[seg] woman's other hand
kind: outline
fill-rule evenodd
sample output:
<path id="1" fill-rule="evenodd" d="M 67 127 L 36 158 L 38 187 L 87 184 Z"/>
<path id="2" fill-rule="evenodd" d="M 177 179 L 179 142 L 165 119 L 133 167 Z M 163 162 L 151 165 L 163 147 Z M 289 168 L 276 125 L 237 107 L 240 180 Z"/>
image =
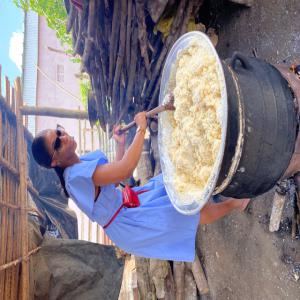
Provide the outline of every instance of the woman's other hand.
<path id="1" fill-rule="evenodd" d="M 146 112 L 144 111 L 142 112 L 140 112 L 136 114 L 134 120 L 137 126 L 138 127 L 142 129 L 140 130 L 145 130 L 147 129 L 147 125 Z"/>
<path id="2" fill-rule="evenodd" d="M 121 145 L 125 145 L 126 140 L 125 133 L 119 134 L 118 135 L 118 131 L 121 129 L 121 125 L 115 125 L 113 128 L 113 138 L 117 143 Z"/>

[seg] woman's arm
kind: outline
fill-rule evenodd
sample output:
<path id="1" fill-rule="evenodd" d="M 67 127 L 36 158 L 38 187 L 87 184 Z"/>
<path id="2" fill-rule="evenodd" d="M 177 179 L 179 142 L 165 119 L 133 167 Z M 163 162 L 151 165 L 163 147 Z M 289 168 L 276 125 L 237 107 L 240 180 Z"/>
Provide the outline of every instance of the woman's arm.
<path id="1" fill-rule="evenodd" d="M 112 163 L 101 165 L 96 168 L 92 178 L 95 185 L 97 186 L 101 186 L 109 184 L 113 184 L 126 179 L 131 176 L 139 161 L 143 147 L 144 141 L 144 137 L 147 125 L 146 117 L 145 112 L 141 112 L 136 115 L 135 120 L 138 127 L 136 134 L 132 143 L 127 150 L 121 160 Z"/>
<path id="2" fill-rule="evenodd" d="M 118 135 L 117 133 L 121 127 L 120 125 L 116 126 L 115 126 L 113 130 L 114 131 L 113 138 L 116 142 L 116 154 L 115 161 L 120 161 L 123 157 L 125 153 L 125 141 L 126 143 L 125 133 Z"/>

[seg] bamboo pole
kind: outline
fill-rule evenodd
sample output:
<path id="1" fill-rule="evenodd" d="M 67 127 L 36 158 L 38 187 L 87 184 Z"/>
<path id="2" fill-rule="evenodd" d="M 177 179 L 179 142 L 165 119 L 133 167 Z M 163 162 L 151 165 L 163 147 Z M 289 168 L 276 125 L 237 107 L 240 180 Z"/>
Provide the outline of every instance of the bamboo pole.
<path id="1" fill-rule="evenodd" d="M 8 210 L 9 209 L 5 208 L 1 210 L 3 214 L 2 217 L 3 221 L 1 226 L 2 232 L 1 236 L 3 240 L 1 242 L 1 258 L 2 256 L 1 264 L 7 262 L 7 251 L 6 253 L 7 245 L 8 221 Z M 2 189 L 3 193 L 2 196 L 4 201 L 7 202 L 7 196 L 8 180 L 7 175 L 8 174 L 4 173 L 3 184 Z M 6 291 L 6 282 L 7 274 L 8 273 L 4 272 L 2 280 L 3 287 L 2 292 L 2 299 L 6 299 L 7 292 Z M 3 146 L 3 151 L 1 151 L 6 160 L 7 158 L 7 142 L 5 142 Z M 8 118 L 5 118 L 4 124 L 5 128 L 5 132 L 7 133 L 8 122 Z"/>
<path id="2" fill-rule="evenodd" d="M 15 101 L 15 91 L 14 87 L 12 87 L 11 92 L 11 109 L 14 114 L 16 112 Z"/>
<path id="3" fill-rule="evenodd" d="M 19 76 L 15 81 L 16 95 L 16 103 L 17 131 L 17 147 L 19 162 L 20 184 L 19 183 L 20 199 L 20 203 L 22 207 L 27 207 L 27 176 L 26 167 L 27 152 L 26 143 L 24 137 L 24 130 L 22 120 L 22 115 L 20 109 L 22 105 L 21 88 L 21 84 Z M 20 212 L 21 227 L 20 229 L 21 233 L 22 249 L 22 256 L 25 257 L 28 253 L 28 226 L 27 213 L 23 208 Z M 22 287 L 21 292 L 20 298 L 23 300 L 27 300 L 29 297 L 29 268 L 27 260 L 23 260 L 22 263 L 21 286 Z"/>
<path id="4" fill-rule="evenodd" d="M 21 255 L 20 250 L 18 246 L 19 236 L 20 238 L 19 225 L 20 220 L 19 217 L 19 211 L 15 210 L 11 208 L 10 210 L 12 213 L 12 223 L 13 227 L 12 236 L 11 241 L 12 239 L 12 245 L 11 256 L 10 260 L 14 260 Z M 10 132 L 9 136 L 11 144 L 10 145 L 10 157 L 9 162 L 12 167 L 15 167 L 17 161 L 16 154 L 16 144 L 15 142 L 16 126 L 10 126 Z M 19 278 L 19 266 L 15 266 L 15 267 L 11 269 L 12 274 L 11 293 L 10 295 L 11 299 L 17 299 L 18 294 Z M 13 204 L 10 206 L 18 206 L 18 200 L 16 191 L 19 180 L 18 172 L 16 177 L 15 175 L 13 179 L 10 175 L 11 181 L 11 195 Z M 15 90 L 12 86 L 11 93 L 11 109 L 14 114 L 16 113 Z"/>
<path id="5" fill-rule="evenodd" d="M 0 63 L 0 96 L 2 96 L 2 66 Z"/>
<path id="6" fill-rule="evenodd" d="M 0 226 L 1 224 L 0 231 L 0 264 L 4 263 L 5 262 L 4 258 L 4 254 L 3 256 L 5 250 L 4 245 L 5 222 L 6 213 L 6 209 L 2 207 L 0 207 L 1 217 Z M 3 132 L 2 115 L 2 111 L 0 111 L 0 158 L 2 158 L 2 152 Z M 4 293 L 3 295 L 4 289 L 4 274 L 0 272 L 0 299 L 4 299 Z M 1 199 L 4 199 L 3 191 L 4 189 L 4 181 L 2 175 L 2 171 L 0 174 L 1 182 L 0 180 L 1 187 L 0 185 L 1 191 L 0 189 L 1 195 Z M 1 94 L 2 87 L 1 76 L 1 64 L 0 66 L 0 96 Z"/>
<path id="7" fill-rule="evenodd" d="M 12 245 L 13 241 L 13 218 L 14 214 L 13 211 L 9 209 L 8 212 L 8 217 L 7 238 L 6 257 L 6 261 L 10 261 L 13 259 L 12 254 L 13 249 Z M 10 269 L 6 271 L 5 290 L 5 299 L 11 299 L 11 293 L 13 278 L 12 279 L 13 273 L 13 271 L 14 270 Z M 9 162 L 10 164 L 12 160 L 11 156 L 12 154 L 12 133 L 11 135 L 12 130 L 11 125 L 12 124 L 8 123 L 8 129 L 7 127 L 8 134 L 8 138 L 7 142 L 8 148 L 7 158 Z M 8 174 L 7 179 L 7 191 L 6 195 L 8 203 L 13 203 L 14 201 L 13 197 L 12 196 L 12 178 Z M 9 96 L 10 98 L 10 94 L 9 92 Z"/>
<path id="8" fill-rule="evenodd" d="M 84 111 L 76 110 L 64 109 L 60 108 L 42 107 L 26 106 L 22 106 L 21 105 L 20 110 L 23 115 L 35 115 L 50 116 L 64 118 L 86 119 L 88 119 L 88 112 Z"/>
<path id="9" fill-rule="evenodd" d="M 6 95 L 5 99 L 6 97 L 6 102 L 8 105 L 9 107 L 10 105 L 10 82 L 7 76 L 5 76 L 6 90 Z"/>
<path id="10" fill-rule="evenodd" d="M 19 173 L 13 166 L 12 168 L 11 164 L 7 161 L 8 160 L 2 157 L 0 157 L 0 166 L 5 169 L 5 171 L 9 172 L 11 175 L 17 178 L 19 178 Z M 1 148 L 2 150 L 2 145 Z M 1 139 L 2 141 L 2 138 Z"/>

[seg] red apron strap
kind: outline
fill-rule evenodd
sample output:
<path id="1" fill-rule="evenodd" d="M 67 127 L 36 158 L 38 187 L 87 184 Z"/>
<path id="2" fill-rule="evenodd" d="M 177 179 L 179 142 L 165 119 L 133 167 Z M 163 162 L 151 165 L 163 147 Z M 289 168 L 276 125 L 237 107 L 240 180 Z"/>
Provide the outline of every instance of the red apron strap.
<path id="1" fill-rule="evenodd" d="M 106 229 L 112 222 L 116 217 L 120 211 L 123 207 L 123 203 L 115 213 L 107 224 L 103 226 L 103 229 Z"/>
<path id="2" fill-rule="evenodd" d="M 136 194 L 138 195 L 149 191 L 150 190 L 139 190 L 141 191 L 137 191 Z"/>
<path id="3" fill-rule="evenodd" d="M 123 196 L 123 202 L 122 204 L 112 217 L 107 224 L 103 226 L 103 229 L 106 229 L 113 221 L 119 213 L 120 211 L 124 206 L 124 193 Z M 138 195 L 149 191 L 147 190 L 141 190 L 136 192 L 135 191 L 136 195 Z M 128 195 L 127 196 L 128 198 Z"/>

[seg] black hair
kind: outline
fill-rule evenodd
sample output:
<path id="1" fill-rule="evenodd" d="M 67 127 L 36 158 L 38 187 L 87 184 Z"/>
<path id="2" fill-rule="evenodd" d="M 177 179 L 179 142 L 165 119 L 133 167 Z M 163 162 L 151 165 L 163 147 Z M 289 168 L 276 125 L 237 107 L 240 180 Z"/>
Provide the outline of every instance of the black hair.
<path id="1" fill-rule="evenodd" d="M 33 156 L 36 162 L 40 165 L 44 167 L 49 169 L 54 167 L 51 167 L 51 161 L 52 157 L 50 155 L 46 146 L 44 134 L 47 131 L 43 131 L 37 135 L 34 139 L 31 147 Z M 64 168 L 63 168 L 56 166 L 54 169 L 56 173 L 59 178 L 66 197 L 70 197 L 66 189 L 65 185 L 65 181 L 63 176 Z"/>

